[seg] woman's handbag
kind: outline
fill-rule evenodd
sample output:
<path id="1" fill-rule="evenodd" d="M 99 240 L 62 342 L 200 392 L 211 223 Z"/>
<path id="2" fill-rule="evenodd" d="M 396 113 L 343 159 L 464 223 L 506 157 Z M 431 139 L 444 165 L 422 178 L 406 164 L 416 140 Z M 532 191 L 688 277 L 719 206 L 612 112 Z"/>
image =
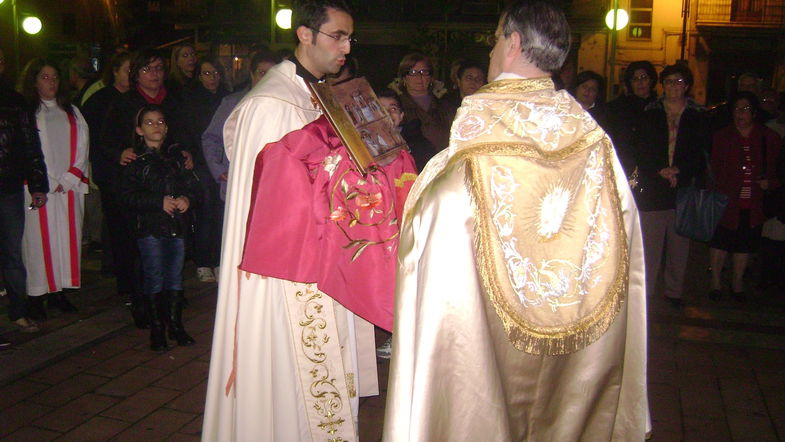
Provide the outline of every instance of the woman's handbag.
<path id="1" fill-rule="evenodd" d="M 712 190 L 700 189 L 692 185 L 677 189 L 675 231 L 681 235 L 699 241 L 706 242 L 712 238 L 728 204 L 728 195 Z"/>
<path id="2" fill-rule="evenodd" d="M 712 190 L 697 188 L 694 178 L 692 183 L 688 186 L 677 189 L 675 229 L 678 234 L 697 241 L 707 242 L 712 238 L 728 204 L 729 197 L 723 193 Z M 714 179 L 710 164 L 707 165 L 707 177 L 713 184 Z M 705 164 L 709 164 L 708 157 Z"/>

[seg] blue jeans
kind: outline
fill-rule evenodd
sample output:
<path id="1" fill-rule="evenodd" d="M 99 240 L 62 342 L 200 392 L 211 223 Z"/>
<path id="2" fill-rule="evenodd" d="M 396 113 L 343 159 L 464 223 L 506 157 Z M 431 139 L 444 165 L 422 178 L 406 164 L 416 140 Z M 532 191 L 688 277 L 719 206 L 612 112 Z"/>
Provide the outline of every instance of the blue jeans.
<path id="1" fill-rule="evenodd" d="M 26 288 L 26 271 L 22 258 L 22 242 L 25 219 L 24 194 L 21 190 L 13 193 L 0 193 L 0 267 L 10 302 L 8 312 L 10 321 L 14 321 L 25 316 L 27 303 Z"/>
<path id="2" fill-rule="evenodd" d="M 182 290 L 182 272 L 184 261 L 185 247 L 183 238 L 158 238 L 151 236 L 137 239 L 137 244 L 140 252 L 143 272 L 143 288 L 144 294 L 155 294 L 165 290 Z"/>

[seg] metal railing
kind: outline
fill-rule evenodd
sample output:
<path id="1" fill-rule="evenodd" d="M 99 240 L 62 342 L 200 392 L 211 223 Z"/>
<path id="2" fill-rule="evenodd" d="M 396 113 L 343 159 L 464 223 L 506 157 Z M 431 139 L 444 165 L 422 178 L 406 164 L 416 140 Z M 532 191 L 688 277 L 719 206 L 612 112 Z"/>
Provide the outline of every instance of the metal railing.
<path id="1" fill-rule="evenodd" d="M 772 28 L 785 28 L 785 0 L 698 0 L 696 19 L 698 25 L 739 26 L 746 26 Z"/>

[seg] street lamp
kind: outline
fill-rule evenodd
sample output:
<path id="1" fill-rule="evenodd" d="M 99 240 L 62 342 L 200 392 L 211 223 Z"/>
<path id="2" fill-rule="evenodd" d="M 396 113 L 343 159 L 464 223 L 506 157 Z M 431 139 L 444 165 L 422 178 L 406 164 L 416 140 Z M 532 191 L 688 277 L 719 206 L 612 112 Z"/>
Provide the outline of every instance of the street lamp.
<path id="1" fill-rule="evenodd" d="M 17 76 L 20 71 L 20 65 L 19 30 L 20 26 L 19 19 L 19 14 L 17 10 L 17 4 L 16 0 L 10 0 L 12 11 L 14 46 L 13 50 L 14 54 L 14 63 Z M 42 21 L 37 17 L 33 16 L 29 16 L 24 19 L 22 24 L 24 31 L 30 35 L 34 35 L 38 33 L 42 30 Z M 6 0 L 0 0 L 0 7 L 4 4 Z"/>
<path id="2" fill-rule="evenodd" d="M 25 32 L 31 35 L 34 35 L 40 32 L 42 28 L 42 23 L 40 19 L 34 16 L 30 16 L 25 18 L 22 22 L 22 27 Z"/>
<path id="3" fill-rule="evenodd" d="M 605 22 L 610 31 L 611 46 L 610 53 L 610 58 L 609 62 L 610 66 L 610 71 L 608 81 L 608 86 L 606 89 L 606 98 L 610 98 L 615 80 L 616 51 L 618 31 L 626 27 L 629 21 L 629 17 L 627 13 L 624 9 L 619 9 L 619 0 L 611 0 L 612 7 L 606 15 Z"/>

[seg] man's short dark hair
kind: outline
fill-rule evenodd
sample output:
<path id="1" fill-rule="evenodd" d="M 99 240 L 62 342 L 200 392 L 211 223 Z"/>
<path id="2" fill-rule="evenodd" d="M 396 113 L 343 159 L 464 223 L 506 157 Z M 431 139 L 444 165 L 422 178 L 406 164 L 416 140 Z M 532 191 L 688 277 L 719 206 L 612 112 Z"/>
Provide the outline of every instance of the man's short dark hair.
<path id="1" fill-rule="evenodd" d="M 299 41 L 296 32 L 299 27 L 304 26 L 312 30 L 312 41 L 315 42 L 316 36 L 315 30 L 319 30 L 322 25 L 328 20 L 328 9 L 333 9 L 344 12 L 351 15 L 351 11 L 344 0 L 299 0 L 293 5 L 292 20 L 292 29 L 295 34 L 295 41 Z"/>
<path id="2" fill-rule="evenodd" d="M 501 24 L 503 35 L 508 39 L 513 33 L 517 33 L 521 36 L 522 52 L 530 62 L 542 71 L 554 72 L 560 69 L 569 53 L 570 45 L 570 28 L 563 11 L 549 2 L 542 0 L 519 0 L 509 5 L 502 14 Z"/>
<path id="3" fill-rule="evenodd" d="M 164 58 L 161 52 L 153 48 L 143 48 L 133 53 L 131 57 L 129 81 L 133 89 L 138 84 L 139 72 L 142 68 L 159 59 L 164 63 Z"/>
<path id="4" fill-rule="evenodd" d="M 377 98 L 386 98 L 395 100 L 398 104 L 401 107 L 401 103 L 399 95 L 394 91 L 390 89 L 381 89 L 377 94 Z"/>

